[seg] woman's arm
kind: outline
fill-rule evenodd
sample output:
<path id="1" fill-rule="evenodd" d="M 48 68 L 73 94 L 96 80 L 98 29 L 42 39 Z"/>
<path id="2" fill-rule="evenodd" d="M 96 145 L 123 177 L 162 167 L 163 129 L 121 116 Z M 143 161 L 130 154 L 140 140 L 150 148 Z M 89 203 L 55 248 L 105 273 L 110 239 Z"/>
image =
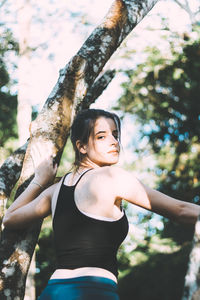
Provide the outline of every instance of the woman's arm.
<path id="1" fill-rule="evenodd" d="M 55 188 L 57 184 L 51 186 L 41 193 L 39 196 L 32 199 L 38 192 L 38 187 L 33 187 L 31 183 L 27 188 L 24 193 L 21 194 L 16 200 L 8 209 L 3 219 L 3 223 L 5 227 L 13 229 L 23 228 L 28 225 L 51 214 L 51 199 Z"/>
<path id="2" fill-rule="evenodd" d="M 195 224 L 200 213 L 200 208 L 198 205 L 176 199 L 172 197 L 166 195 L 143 184 L 134 176 L 130 173 L 120 168 L 113 168 L 114 172 L 115 182 L 115 186 L 117 197 L 124 199 L 131 203 L 151 211 L 168 218 L 181 223 L 191 224 Z"/>
<path id="3" fill-rule="evenodd" d="M 42 218 L 50 214 L 51 210 L 51 198 L 56 185 L 51 186 L 45 190 L 44 189 L 52 183 L 55 177 L 57 169 L 57 165 L 54 165 L 53 161 L 53 157 L 49 154 L 49 150 L 42 146 L 38 143 L 32 148 L 31 154 L 33 161 L 35 169 L 35 174 L 34 178 L 26 189 L 11 205 L 8 209 L 3 219 L 4 226 L 14 227 L 21 227 L 37 219 Z"/>
<path id="4" fill-rule="evenodd" d="M 195 224 L 200 213 L 200 208 L 198 205 L 188 202 L 176 199 L 160 192 L 142 184 L 148 197 L 150 201 L 152 211 L 157 213 L 163 216 L 178 222 L 182 223 L 191 224 Z"/>

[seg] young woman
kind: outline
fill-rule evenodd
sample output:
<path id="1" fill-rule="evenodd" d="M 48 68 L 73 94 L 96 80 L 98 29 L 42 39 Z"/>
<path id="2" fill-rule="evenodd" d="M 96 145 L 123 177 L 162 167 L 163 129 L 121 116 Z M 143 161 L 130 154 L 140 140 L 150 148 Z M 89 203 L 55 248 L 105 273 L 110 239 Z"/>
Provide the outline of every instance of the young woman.
<path id="1" fill-rule="evenodd" d="M 121 168 L 114 166 L 118 161 L 120 150 L 120 120 L 115 114 L 101 110 L 88 109 L 79 113 L 73 123 L 71 130 L 71 139 L 75 153 L 74 170 L 63 177 L 59 183 L 48 186 L 54 179 L 57 168 L 53 163 L 53 158 L 48 156 L 47 149 L 41 154 L 39 145 L 32 149 L 32 157 L 34 162 L 40 162 L 35 167 L 35 177 L 27 188 L 8 209 L 3 221 L 5 226 L 12 228 L 21 227 L 52 214 L 55 245 L 57 260 L 57 268 L 51 277 L 39 300 L 77 299 L 88 300 L 119 300 L 117 293 L 117 263 L 116 256 L 118 248 L 128 233 L 128 221 L 125 213 L 121 206 L 122 199 L 159 214 L 182 223 L 195 224 L 200 211 L 199 206 L 178 200 L 145 186 L 135 177 Z"/>

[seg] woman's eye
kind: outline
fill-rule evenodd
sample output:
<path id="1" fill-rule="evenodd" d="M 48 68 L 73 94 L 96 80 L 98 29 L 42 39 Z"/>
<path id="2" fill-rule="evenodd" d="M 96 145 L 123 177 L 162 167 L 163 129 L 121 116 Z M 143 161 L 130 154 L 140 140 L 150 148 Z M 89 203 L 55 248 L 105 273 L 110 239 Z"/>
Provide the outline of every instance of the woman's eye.
<path id="1" fill-rule="evenodd" d="M 98 139 L 102 139 L 106 137 L 104 136 L 98 136 Z"/>

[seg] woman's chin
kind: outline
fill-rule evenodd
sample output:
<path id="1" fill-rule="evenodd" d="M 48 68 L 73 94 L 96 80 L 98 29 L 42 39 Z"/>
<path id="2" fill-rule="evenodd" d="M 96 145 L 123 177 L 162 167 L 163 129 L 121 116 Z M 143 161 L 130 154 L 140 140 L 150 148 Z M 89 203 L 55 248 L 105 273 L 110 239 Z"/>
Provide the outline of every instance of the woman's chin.
<path id="1" fill-rule="evenodd" d="M 117 159 L 118 160 L 114 160 L 106 162 L 103 164 L 101 165 L 104 166 L 111 166 L 117 164 L 119 160 Z"/>

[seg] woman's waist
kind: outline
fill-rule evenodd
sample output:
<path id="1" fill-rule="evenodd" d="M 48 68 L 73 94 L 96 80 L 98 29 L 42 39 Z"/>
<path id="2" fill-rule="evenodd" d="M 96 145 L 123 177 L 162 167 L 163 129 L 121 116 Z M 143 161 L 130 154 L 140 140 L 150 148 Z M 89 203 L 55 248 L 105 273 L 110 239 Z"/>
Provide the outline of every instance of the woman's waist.
<path id="1" fill-rule="evenodd" d="M 57 269 L 52 275 L 50 279 L 63 279 L 79 277 L 84 276 L 97 276 L 107 278 L 112 280 L 117 283 L 117 279 L 114 274 L 107 270 L 102 268 L 94 267 L 80 267 L 82 268 L 70 269 Z"/>

